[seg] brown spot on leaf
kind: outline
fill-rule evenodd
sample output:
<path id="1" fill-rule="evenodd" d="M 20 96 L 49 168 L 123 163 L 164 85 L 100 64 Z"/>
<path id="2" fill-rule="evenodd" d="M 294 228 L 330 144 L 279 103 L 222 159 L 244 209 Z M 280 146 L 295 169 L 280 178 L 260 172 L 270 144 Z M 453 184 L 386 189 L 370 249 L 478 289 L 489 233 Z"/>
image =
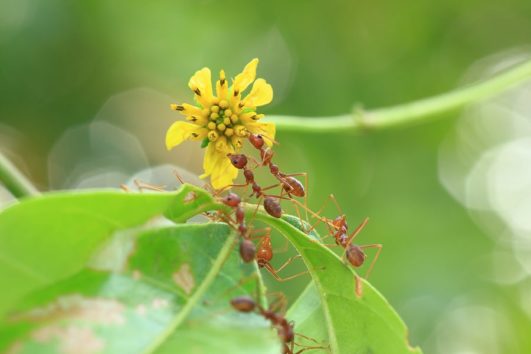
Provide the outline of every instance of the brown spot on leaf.
<path id="1" fill-rule="evenodd" d="M 190 191 L 185 197 L 183 201 L 184 201 L 185 204 L 188 204 L 192 202 L 196 199 L 197 199 L 197 195 L 194 191 Z"/>
<path id="2" fill-rule="evenodd" d="M 190 268 L 189 264 L 185 263 L 174 273 L 172 277 L 174 281 L 178 286 L 184 290 L 188 296 L 192 291 L 195 286 L 195 280 Z"/>
<path id="3" fill-rule="evenodd" d="M 8 348 L 5 354 L 17 354 L 21 352 L 23 348 L 23 344 L 19 341 L 16 341 Z"/>
<path id="4" fill-rule="evenodd" d="M 142 316 L 146 314 L 147 310 L 146 306 L 144 304 L 140 304 L 136 306 L 135 311 L 138 315 Z"/>
<path id="5" fill-rule="evenodd" d="M 104 347 L 104 342 L 94 334 L 91 328 L 84 328 L 72 325 L 65 327 L 61 327 L 57 325 L 49 325 L 32 332 L 32 338 L 37 341 L 43 343 L 58 340 L 59 352 L 65 354 L 93 354 L 101 352 Z"/>
<path id="6" fill-rule="evenodd" d="M 142 273 L 138 270 L 135 269 L 132 273 L 132 275 L 133 279 L 138 281 L 142 277 Z"/>
<path id="7" fill-rule="evenodd" d="M 168 306 L 169 304 L 167 300 L 162 298 L 154 298 L 152 302 L 152 307 L 155 309 L 162 309 Z"/>
<path id="8" fill-rule="evenodd" d="M 98 298 L 89 298 L 76 294 L 59 297 L 53 302 L 41 307 L 35 308 L 26 312 L 12 316 L 11 319 L 15 321 L 21 321 L 25 320 L 34 321 L 60 320 L 64 319 L 73 320 L 79 320 L 108 325 L 121 325 L 126 321 L 123 315 L 124 309 L 124 305 L 117 301 L 112 299 Z"/>

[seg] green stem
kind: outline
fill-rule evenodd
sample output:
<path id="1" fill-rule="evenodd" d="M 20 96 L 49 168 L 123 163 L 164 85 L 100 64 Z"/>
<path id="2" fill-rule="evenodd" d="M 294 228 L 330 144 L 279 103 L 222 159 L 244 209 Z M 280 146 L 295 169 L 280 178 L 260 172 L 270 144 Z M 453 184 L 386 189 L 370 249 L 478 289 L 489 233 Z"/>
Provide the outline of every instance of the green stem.
<path id="1" fill-rule="evenodd" d="M 0 154 L 0 181 L 11 194 L 17 198 L 38 195 L 39 193 L 38 191 L 20 171 L 14 166 L 12 162 L 7 159 L 1 152 Z"/>
<path id="2" fill-rule="evenodd" d="M 365 111 L 360 108 L 355 108 L 351 114 L 325 117 L 301 117 L 269 116 L 270 120 L 276 123 L 278 129 L 286 131 L 313 132 L 329 132 L 356 131 L 386 128 L 403 125 L 407 125 L 434 119 L 439 114 L 459 109 L 468 104 L 486 99 L 531 79 L 531 60 L 530 60 L 490 78 L 462 88 L 440 95 L 396 106 Z"/>

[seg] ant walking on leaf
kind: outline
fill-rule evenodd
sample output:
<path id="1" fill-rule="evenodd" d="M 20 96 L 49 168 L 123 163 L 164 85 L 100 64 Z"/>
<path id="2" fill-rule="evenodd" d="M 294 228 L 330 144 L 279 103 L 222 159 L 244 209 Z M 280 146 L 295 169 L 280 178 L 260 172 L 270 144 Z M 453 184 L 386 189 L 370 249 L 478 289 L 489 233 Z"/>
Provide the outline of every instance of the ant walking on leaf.
<path id="1" fill-rule="evenodd" d="M 383 248 L 383 244 L 375 244 L 359 245 L 352 242 L 369 222 L 367 217 L 349 234 L 348 226 L 346 217 L 333 194 L 331 194 L 316 213 L 311 214 L 319 220 L 311 226 L 310 231 L 314 229 L 320 221 L 327 225 L 329 233 L 322 240 L 332 236 L 335 240 L 335 244 L 324 244 L 327 246 L 339 246 L 344 249 L 343 258 L 355 268 L 359 268 L 364 264 L 367 257 L 365 250 L 369 248 L 373 248 L 377 249 L 376 253 L 367 270 L 364 277 L 367 280 Z M 319 216 L 330 200 L 332 201 L 340 214 L 334 220 Z M 360 278 L 356 273 L 355 278 L 355 291 L 357 296 L 361 298 L 362 292 L 362 283 Z"/>
<path id="2" fill-rule="evenodd" d="M 284 278 L 277 274 L 284 269 L 294 260 L 301 257 L 299 255 L 293 256 L 286 261 L 276 270 L 270 263 L 274 254 L 271 239 L 271 228 L 264 228 L 265 234 L 256 236 L 261 230 L 253 230 L 254 236 L 251 236 L 251 232 L 245 223 L 245 213 L 243 208 L 241 198 L 236 194 L 231 192 L 221 199 L 222 203 L 233 208 L 236 220 L 234 220 L 229 216 L 225 216 L 225 221 L 237 231 L 240 236 L 240 246 L 239 250 L 242 260 L 247 263 L 255 260 L 260 268 L 264 268 L 278 281 L 287 281 L 298 277 L 308 273 L 308 271 L 304 271 Z M 257 249 L 251 239 L 260 239 Z"/>
<path id="3" fill-rule="evenodd" d="M 293 321 L 288 321 L 282 313 L 284 311 L 276 311 L 272 305 L 267 310 L 250 297 L 246 296 L 241 296 L 232 299 L 230 303 L 233 308 L 239 312 L 244 313 L 251 313 L 253 312 L 258 314 L 270 322 L 273 328 L 275 328 L 282 344 L 282 354 L 299 354 L 305 351 L 315 349 L 324 349 L 328 348 L 321 345 L 305 345 L 295 342 L 295 337 L 301 337 L 313 342 L 316 344 L 320 344 L 314 339 L 295 332 L 295 325 Z M 303 348 L 295 352 L 295 345 Z M 285 309 L 285 300 L 283 303 Z"/>

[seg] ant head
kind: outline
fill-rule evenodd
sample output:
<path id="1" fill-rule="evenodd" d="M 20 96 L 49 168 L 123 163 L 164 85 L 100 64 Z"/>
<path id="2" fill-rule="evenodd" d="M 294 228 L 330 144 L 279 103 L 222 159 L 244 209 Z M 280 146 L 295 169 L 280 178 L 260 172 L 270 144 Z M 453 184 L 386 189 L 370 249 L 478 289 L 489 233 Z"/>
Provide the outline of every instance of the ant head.
<path id="1" fill-rule="evenodd" d="M 238 169 L 242 169 L 246 167 L 247 163 L 247 157 L 243 154 L 230 154 L 230 153 L 226 155 L 230 160 L 233 166 L 237 168 Z"/>
<path id="2" fill-rule="evenodd" d="M 270 163 L 269 168 L 270 168 L 270 172 L 275 175 L 279 174 L 279 168 L 276 164 L 272 163 Z"/>
<path id="3" fill-rule="evenodd" d="M 349 244 L 346 250 L 346 256 L 349 262 L 355 267 L 360 267 L 364 263 L 366 256 L 362 249 L 357 245 L 353 244 Z"/>
<path id="4" fill-rule="evenodd" d="M 233 193 L 228 193 L 222 200 L 222 202 L 226 205 L 232 207 L 236 207 L 240 204 L 241 200 L 241 199 L 237 194 Z"/>
<path id="5" fill-rule="evenodd" d="M 234 298 L 230 302 L 231 306 L 236 310 L 240 312 L 244 312 L 245 313 L 254 311 L 257 305 L 255 301 L 251 298 L 247 296 L 242 296 Z"/>
<path id="6" fill-rule="evenodd" d="M 264 144 L 264 139 L 262 135 L 258 134 L 250 134 L 248 138 L 252 145 L 257 149 L 261 149 Z"/>

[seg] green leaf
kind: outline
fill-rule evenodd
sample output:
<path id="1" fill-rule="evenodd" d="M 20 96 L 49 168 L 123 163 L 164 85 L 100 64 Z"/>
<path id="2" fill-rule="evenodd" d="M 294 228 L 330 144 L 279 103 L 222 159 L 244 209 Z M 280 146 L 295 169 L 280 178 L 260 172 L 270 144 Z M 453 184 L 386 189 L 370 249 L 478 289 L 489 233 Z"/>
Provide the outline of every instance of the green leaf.
<path id="1" fill-rule="evenodd" d="M 324 315 L 324 321 L 332 353 L 420 353 L 420 348 L 413 348 L 409 345 L 406 326 L 382 295 L 367 282 L 363 279 L 363 294 L 359 299 L 355 294 L 354 269 L 341 261 L 339 257 L 320 243 L 313 240 L 284 220 L 274 218 L 262 212 L 258 212 L 256 218 L 275 228 L 287 238 L 301 255 L 311 275 L 320 299 L 320 305 Z M 315 305 L 315 301 L 305 300 L 299 300 L 300 308 L 307 307 L 309 303 Z M 305 296 L 314 296 L 311 289 L 305 292 Z M 290 314 L 300 316 L 294 309 Z M 314 338 L 320 340 L 325 338 Z"/>
<path id="2" fill-rule="evenodd" d="M 192 186 L 185 186 L 175 193 L 160 193 L 145 195 L 110 192 L 99 192 L 51 195 L 26 201 L 0 213 L 0 284 L 3 289 L 12 289 L 16 295 L 5 292 L 0 293 L 0 313 L 10 308 L 15 299 L 81 271 L 91 256 L 117 230 L 124 230 L 141 225 L 161 214 L 176 222 L 181 222 L 195 215 L 208 210 L 231 210 L 214 200 L 208 192 Z M 326 335 L 314 336 L 319 341 L 328 339 L 332 353 L 374 352 L 379 353 L 419 353 L 420 349 L 410 347 L 407 340 L 407 330 L 401 319 L 382 296 L 368 282 L 363 281 L 363 297 L 357 298 L 355 294 L 354 270 L 342 262 L 340 258 L 317 241 L 318 235 L 308 236 L 295 228 L 301 223 L 292 217 L 287 221 L 271 217 L 259 208 L 255 218 L 277 229 L 290 241 L 301 255 L 313 278 L 324 320 L 317 323 L 318 310 L 313 309 L 315 318 L 313 326 L 324 328 Z M 190 331 L 175 341 L 170 340 L 179 334 L 169 329 L 161 343 L 169 351 L 178 350 L 168 344 L 194 340 L 193 332 L 198 343 L 202 343 L 211 327 L 210 323 L 189 328 L 182 322 L 183 318 L 174 321 L 180 324 L 179 329 Z M 300 315 L 295 308 L 291 313 L 297 319 Z M 248 213 L 254 213 L 256 207 L 248 206 Z M 316 296 L 309 289 L 306 296 Z M 22 329 L 13 327 L 9 330 L 17 332 Z M 212 333 L 225 333 L 218 329 Z M 306 325 L 303 320 L 301 325 L 304 330 Z M 202 333 L 202 328 L 209 328 Z"/>
<path id="3" fill-rule="evenodd" d="M 143 224 L 157 216 L 164 215 L 178 222 L 185 221 L 189 218 L 206 210 L 212 202 L 212 197 L 201 189 L 189 185 L 185 185 L 175 193 L 132 194 L 115 191 L 97 191 L 70 193 L 57 193 L 26 200 L 0 212 L 0 289 L 9 289 L 9 291 L 0 291 L 0 319 L 16 300 L 34 290 L 80 271 L 94 252 L 117 231 L 132 228 Z"/>
<path id="4" fill-rule="evenodd" d="M 128 258 L 121 273 L 85 269 L 75 275 L 33 294 L 21 302 L 0 332 L 0 350 L 16 348 L 18 353 L 51 352 L 76 352 L 81 344 L 86 352 L 111 353 L 141 353 L 145 352 L 168 353 L 247 353 L 250 346 L 254 352 L 271 354 L 280 352 L 280 344 L 278 339 L 265 321 L 257 316 L 238 314 L 230 308 L 229 301 L 234 295 L 255 294 L 257 281 L 240 284 L 240 280 L 255 274 L 256 266 L 241 263 L 237 252 L 232 252 L 235 238 L 225 224 L 191 225 L 182 225 L 144 232 L 135 243 L 134 251 Z"/>

